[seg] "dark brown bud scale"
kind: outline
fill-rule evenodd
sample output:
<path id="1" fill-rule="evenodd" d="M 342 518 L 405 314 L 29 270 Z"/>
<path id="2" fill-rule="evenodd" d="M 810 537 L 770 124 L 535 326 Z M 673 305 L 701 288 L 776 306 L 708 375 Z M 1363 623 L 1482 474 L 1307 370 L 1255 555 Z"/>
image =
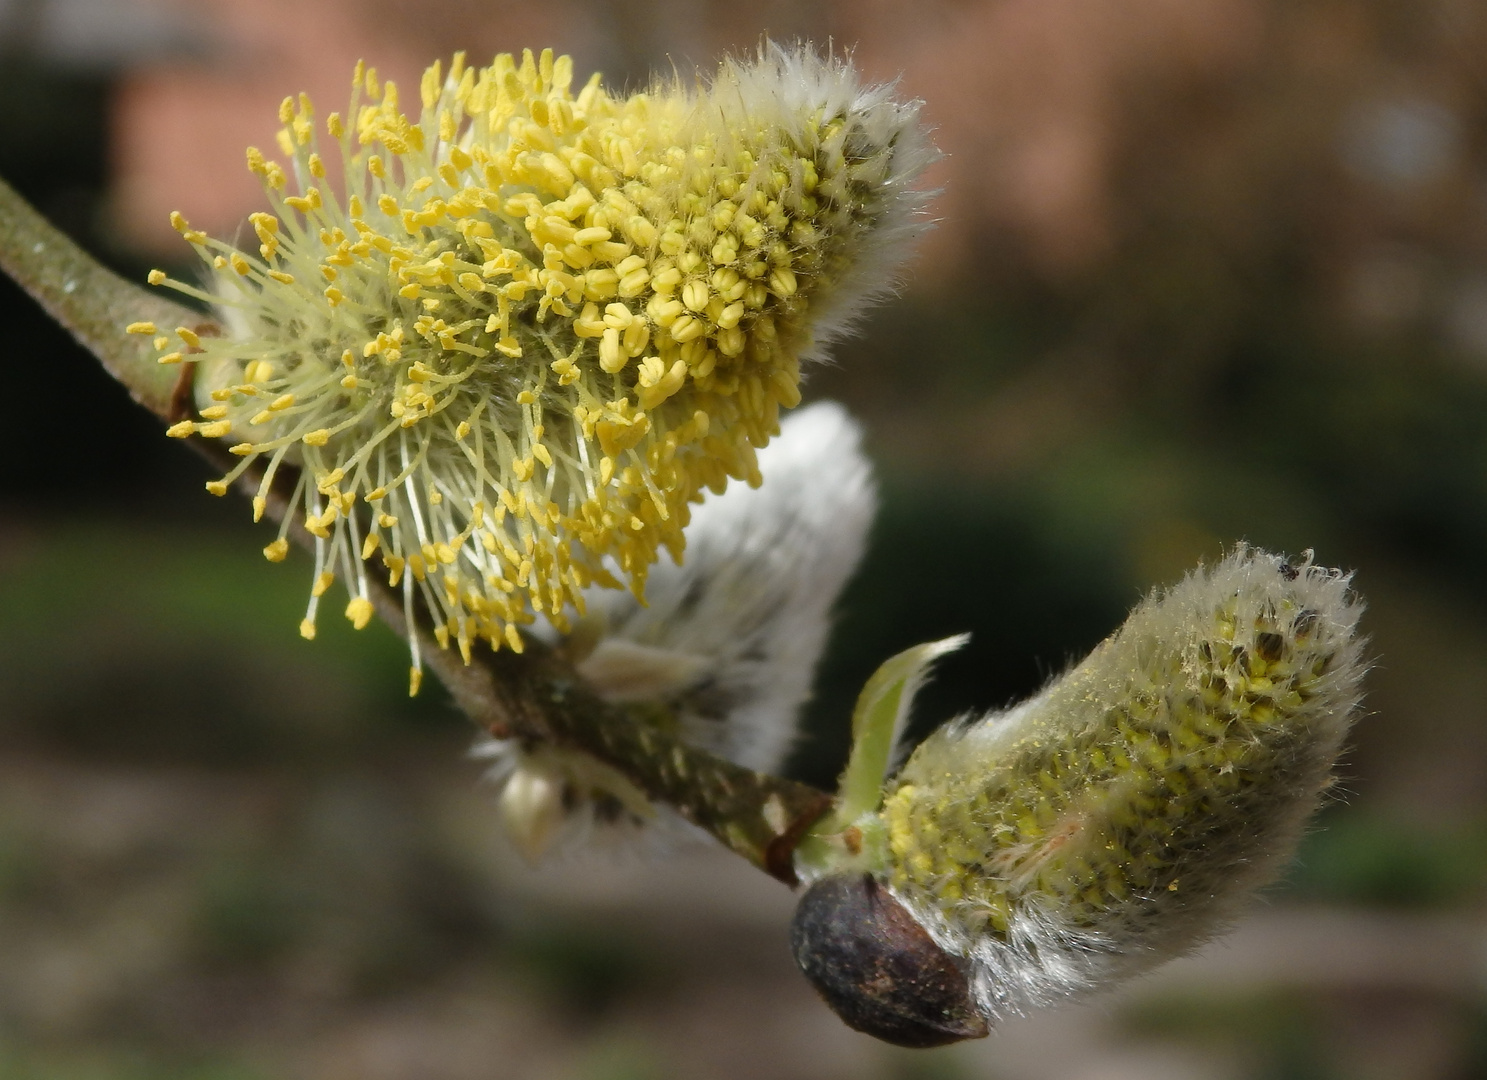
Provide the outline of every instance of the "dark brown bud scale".
<path id="1" fill-rule="evenodd" d="M 791 927 L 791 945 L 798 965 L 820 994 L 849 1027 L 902 1047 L 925 1048 L 986 1036 L 990 1030 L 972 997 L 966 974 L 955 959 L 943 951 L 888 890 L 867 874 L 830 875 L 814 883 L 801 897 Z"/>

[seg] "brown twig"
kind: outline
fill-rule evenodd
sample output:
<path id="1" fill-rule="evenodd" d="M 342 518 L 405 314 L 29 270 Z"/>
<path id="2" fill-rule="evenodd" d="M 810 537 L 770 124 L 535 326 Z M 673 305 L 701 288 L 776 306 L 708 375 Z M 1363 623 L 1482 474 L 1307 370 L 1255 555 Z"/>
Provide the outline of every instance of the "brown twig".
<path id="1" fill-rule="evenodd" d="M 599 698 L 556 652 L 532 641 L 523 653 L 481 651 L 467 666 L 458 655 L 437 645 L 423 618 L 418 631 L 425 661 L 475 724 L 491 732 L 536 743 L 551 743 L 581 750 L 617 768 L 655 801 L 667 803 L 727 846 L 781 880 L 795 884 L 791 854 L 805 828 L 830 806 L 830 797 L 815 788 L 749 770 L 695 749 Z M 152 321 L 162 328 L 200 323 L 200 313 L 130 283 L 106 268 L 49 224 L 9 186 L 0 180 L 0 266 L 103 364 L 140 404 L 168 423 L 190 408 L 189 385 L 180 368 L 159 366 L 148 337 L 124 335 L 123 326 L 134 321 Z M 377 585 L 370 591 L 377 614 L 401 634 L 406 632 L 401 602 L 388 587 Z M 269 497 L 265 514 L 279 520 L 292 511 L 282 490 Z M 230 461 L 219 446 L 192 440 L 210 458 L 224 464 Z M 312 539 L 296 522 L 290 534 L 301 546 L 312 547 Z M 239 484 L 256 493 L 258 478 L 246 475 Z"/>

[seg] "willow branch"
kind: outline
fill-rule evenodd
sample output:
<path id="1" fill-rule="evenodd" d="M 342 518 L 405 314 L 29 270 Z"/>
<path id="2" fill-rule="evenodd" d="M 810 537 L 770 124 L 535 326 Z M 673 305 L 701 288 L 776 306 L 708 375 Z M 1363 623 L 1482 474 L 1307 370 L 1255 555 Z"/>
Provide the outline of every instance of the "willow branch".
<path id="1" fill-rule="evenodd" d="M 153 321 L 162 326 L 191 325 L 202 320 L 200 313 L 129 282 L 109 270 L 44 219 L 7 184 L 0 179 L 0 266 L 58 322 L 92 353 L 138 403 L 161 417 L 169 416 L 179 371 L 157 365 L 149 336 L 123 335 L 122 328 L 131 321 Z"/>
<path id="2" fill-rule="evenodd" d="M 456 654 L 437 645 L 423 618 L 417 631 L 425 660 L 474 723 L 499 737 L 580 749 L 618 769 L 655 801 L 667 803 L 730 848 L 783 881 L 794 883 L 790 856 L 803 831 L 831 804 L 828 796 L 815 788 L 743 768 L 694 748 L 598 698 L 558 652 L 531 641 L 522 654 L 481 651 L 468 666 Z M 168 423 L 192 405 L 181 392 L 181 369 L 158 365 L 148 337 L 123 334 L 124 325 L 149 320 L 161 326 L 198 324 L 201 314 L 129 282 L 104 267 L 44 219 L 0 179 L 0 267 L 103 364 L 140 404 Z M 370 595 L 378 615 L 401 635 L 405 630 L 401 601 L 384 585 L 373 585 Z M 266 514 L 279 520 L 294 512 L 281 490 L 268 500 Z M 305 548 L 313 548 L 313 540 L 296 521 L 290 535 Z M 196 442 L 208 457 L 221 462 L 226 456 L 218 446 Z M 257 491 L 258 478 L 245 476 L 238 486 Z"/>

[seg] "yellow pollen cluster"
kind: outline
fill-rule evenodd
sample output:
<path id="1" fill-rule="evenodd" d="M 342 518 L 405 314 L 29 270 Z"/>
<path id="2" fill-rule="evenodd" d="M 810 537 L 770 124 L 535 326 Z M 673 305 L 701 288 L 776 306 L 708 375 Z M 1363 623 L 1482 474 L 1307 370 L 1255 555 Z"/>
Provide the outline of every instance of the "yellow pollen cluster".
<path id="1" fill-rule="evenodd" d="M 365 564 L 376 557 L 403 598 L 410 631 L 418 605 L 428 610 L 441 645 L 456 644 L 467 659 L 476 639 L 521 649 L 518 627 L 542 613 L 562 630 L 590 584 L 642 586 L 662 547 L 680 559 L 690 503 L 736 479 L 759 483 L 754 453 L 777 431 L 778 409 L 799 403 L 799 356 L 811 344 L 810 305 L 849 277 L 869 233 L 906 206 L 906 169 L 894 154 L 915 112 L 875 96 L 866 114 L 821 97 L 751 109 L 732 66 L 705 92 L 672 87 L 619 99 L 593 78 L 574 94 L 571 60 L 546 52 L 472 69 L 456 54 L 446 76 L 438 62 L 423 74 L 416 117 L 403 113 L 397 86 L 358 64 L 349 109 L 318 124 L 307 95 L 283 101 L 279 143 L 286 165 L 249 148 L 248 167 L 262 179 L 274 212 L 251 215 L 257 249 L 243 252 L 172 219 L 215 270 L 215 295 L 152 272 L 150 280 L 215 303 L 228 325 L 220 338 L 181 329 L 155 338 L 161 364 L 196 361 L 200 419 L 175 424 L 169 435 L 229 438 L 241 464 L 209 488 L 215 495 L 256 465 L 255 519 L 283 466 L 295 470 L 293 502 L 317 542 L 313 596 L 301 631 L 313 637 L 318 601 L 339 571 L 353 596 L 345 614 L 359 627 L 370 617 Z M 773 57 L 771 64 L 845 81 L 851 71 L 818 59 Z M 332 186 L 319 148 L 322 128 L 339 149 L 341 184 Z M 283 559 L 289 517 L 265 556 Z"/>

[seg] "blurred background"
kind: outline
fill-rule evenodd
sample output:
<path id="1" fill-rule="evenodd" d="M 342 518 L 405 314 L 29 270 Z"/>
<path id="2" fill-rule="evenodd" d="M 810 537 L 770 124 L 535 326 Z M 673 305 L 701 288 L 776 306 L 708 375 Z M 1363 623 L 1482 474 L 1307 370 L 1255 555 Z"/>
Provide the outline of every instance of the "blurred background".
<path id="1" fill-rule="evenodd" d="M 735 1077 L 874 1080 L 1329 1080 L 1487 1077 L 1487 138 L 1487 6 L 1477 0 L 705 0 L 0 0 L 0 173 L 91 250 L 128 274 L 192 268 L 167 213 L 230 237 L 261 200 L 242 148 L 272 142 L 280 98 L 301 88 L 334 109 L 360 56 L 407 83 L 434 57 L 552 45 L 622 87 L 754 47 L 763 34 L 851 48 L 862 71 L 920 98 L 946 157 L 933 171 L 938 222 L 902 291 L 811 377 L 807 396 L 843 399 L 865 421 L 884 500 L 870 555 L 845 600 L 793 774 L 824 786 L 842 764 L 849 701 L 877 662 L 902 646 L 968 629 L 976 636 L 923 695 L 922 725 L 1025 695 L 1113 629 L 1138 596 L 1240 539 L 1358 570 L 1376 664 L 1339 793 L 1290 874 L 1229 938 L 1117 994 L 1010 1024 L 984 1043 L 924 1053 L 898 1052 L 842 1028 L 795 973 L 785 944 L 790 894 L 736 860 L 703 849 L 651 864 L 613 855 L 530 871 L 500 842 L 465 722 L 434 687 L 408 703 L 403 649 L 380 625 L 357 634 L 330 618 L 312 645 L 296 635 L 309 564 L 268 565 L 245 506 L 203 494 L 206 474 L 15 289 L 0 280 L 1 364 L 39 394 L 0 424 L 0 1080 L 425 1080 L 657 1080 Z"/>

